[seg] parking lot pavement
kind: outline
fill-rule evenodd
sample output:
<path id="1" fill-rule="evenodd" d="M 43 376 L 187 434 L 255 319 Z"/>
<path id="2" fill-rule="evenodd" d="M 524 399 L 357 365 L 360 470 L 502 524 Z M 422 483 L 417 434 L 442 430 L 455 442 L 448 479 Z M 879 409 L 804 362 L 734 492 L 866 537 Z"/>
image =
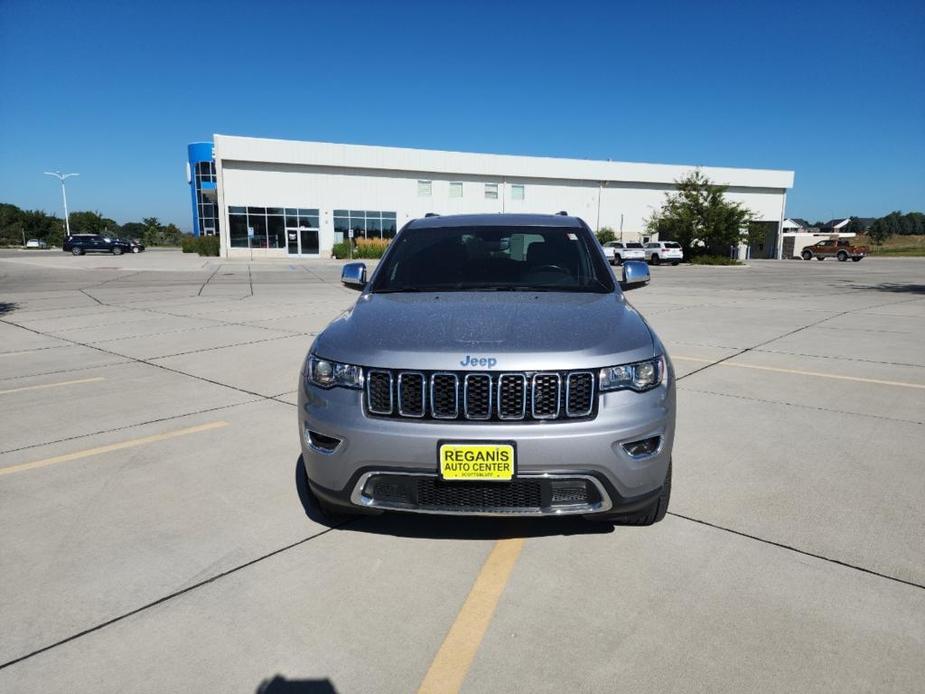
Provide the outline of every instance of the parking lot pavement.
<path id="1" fill-rule="evenodd" d="M 678 374 L 679 404 L 671 510 L 665 521 L 651 528 L 614 528 L 572 520 L 521 522 L 392 516 L 369 518 L 332 528 L 321 521 L 296 482 L 298 443 L 294 403 L 300 362 L 314 335 L 357 296 L 337 284 L 339 263 L 231 263 L 159 252 L 116 258 L 0 254 L 0 565 L 0 691 L 286 691 L 286 687 L 332 691 L 485 690 L 588 691 L 659 688 L 669 691 L 913 691 L 925 676 L 925 481 L 922 468 L 925 430 L 925 261 L 867 259 L 859 264 L 753 261 L 748 268 L 657 267 L 650 287 L 627 294 L 667 344 Z"/>

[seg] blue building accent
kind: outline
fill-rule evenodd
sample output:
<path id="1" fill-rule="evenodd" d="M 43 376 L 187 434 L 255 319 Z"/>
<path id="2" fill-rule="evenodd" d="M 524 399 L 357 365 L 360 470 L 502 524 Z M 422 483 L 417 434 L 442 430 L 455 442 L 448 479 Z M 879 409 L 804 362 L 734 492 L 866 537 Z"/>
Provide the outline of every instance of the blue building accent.
<path id="1" fill-rule="evenodd" d="M 188 181 L 190 185 L 193 217 L 193 232 L 195 236 L 206 235 L 219 235 L 219 218 L 216 191 L 216 170 L 213 157 L 213 145 L 210 141 L 188 144 Z"/>

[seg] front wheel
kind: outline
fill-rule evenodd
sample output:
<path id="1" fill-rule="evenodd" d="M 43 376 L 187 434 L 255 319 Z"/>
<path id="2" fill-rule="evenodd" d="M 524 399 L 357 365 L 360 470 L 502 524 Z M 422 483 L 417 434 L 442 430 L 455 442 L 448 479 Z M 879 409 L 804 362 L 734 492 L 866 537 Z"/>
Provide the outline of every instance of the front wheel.
<path id="1" fill-rule="evenodd" d="M 803 260 L 808 261 L 812 259 L 813 255 L 810 251 L 803 251 L 802 256 Z"/>
<path id="2" fill-rule="evenodd" d="M 140 248 L 136 247 L 133 247 L 131 252 L 136 254 L 140 252 Z"/>
<path id="3" fill-rule="evenodd" d="M 617 266 L 622 266 L 623 262 L 622 256 L 618 255 L 615 255 L 615 261 Z"/>
<path id="4" fill-rule="evenodd" d="M 848 256 L 846 252 L 842 251 L 837 254 L 837 258 L 839 262 L 845 262 L 848 260 Z"/>
<path id="5" fill-rule="evenodd" d="M 651 257 L 650 262 L 653 265 L 659 265 L 660 263 L 660 259 L 658 255 L 654 253 Z"/>
<path id="6" fill-rule="evenodd" d="M 852 257 L 852 261 L 854 262 L 858 262 L 862 260 L 862 257 Z"/>

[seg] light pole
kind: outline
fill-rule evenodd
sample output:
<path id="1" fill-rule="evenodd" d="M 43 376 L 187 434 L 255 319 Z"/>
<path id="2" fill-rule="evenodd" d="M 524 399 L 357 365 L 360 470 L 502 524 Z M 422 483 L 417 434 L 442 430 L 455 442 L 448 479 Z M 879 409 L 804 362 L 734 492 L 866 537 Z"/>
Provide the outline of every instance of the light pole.
<path id="1" fill-rule="evenodd" d="M 80 173 L 72 173 L 62 174 L 57 171 L 55 172 L 42 172 L 46 175 L 49 175 L 58 178 L 61 184 L 64 207 L 64 212 L 66 232 L 66 236 L 70 237 L 69 217 L 68 213 L 65 183 L 65 179 L 74 176 L 78 176 Z"/>

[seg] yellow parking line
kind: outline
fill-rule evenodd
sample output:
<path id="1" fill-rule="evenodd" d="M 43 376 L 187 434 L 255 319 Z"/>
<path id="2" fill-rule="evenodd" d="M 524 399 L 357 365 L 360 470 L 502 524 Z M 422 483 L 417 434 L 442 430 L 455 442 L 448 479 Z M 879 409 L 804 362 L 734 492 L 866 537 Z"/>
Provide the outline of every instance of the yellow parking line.
<path id="1" fill-rule="evenodd" d="M 498 602 L 524 544 L 524 538 L 498 540 L 485 562 L 452 626 L 446 636 L 419 688 L 419 694 L 458 692 L 461 687 L 492 618 Z"/>
<path id="2" fill-rule="evenodd" d="M 35 390 L 72 385 L 103 381 L 105 377 L 95 377 L 93 378 L 81 379 L 55 383 L 21 387 L 4 390 L 0 390 L 0 395 L 15 393 L 19 392 Z"/>
<path id="3" fill-rule="evenodd" d="M 815 377 L 892 386 L 919 389 L 925 389 L 925 384 L 894 381 L 818 372 L 739 363 L 726 361 L 718 363 L 717 366 L 742 368 Z M 704 363 L 712 363 L 713 360 L 680 356 L 672 356 L 672 360 L 694 361 Z"/>
<path id="4" fill-rule="evenodd" d="M 227 421 L 216 421 L 209 423 L 163 433 L 129 440 L 85 450 L 12 466 L 0 469 L 0 476 L 6 475 L 60 463 L 72 461 L 110 452 L 134 447 L 187 435 L 230 426 Z"/>

